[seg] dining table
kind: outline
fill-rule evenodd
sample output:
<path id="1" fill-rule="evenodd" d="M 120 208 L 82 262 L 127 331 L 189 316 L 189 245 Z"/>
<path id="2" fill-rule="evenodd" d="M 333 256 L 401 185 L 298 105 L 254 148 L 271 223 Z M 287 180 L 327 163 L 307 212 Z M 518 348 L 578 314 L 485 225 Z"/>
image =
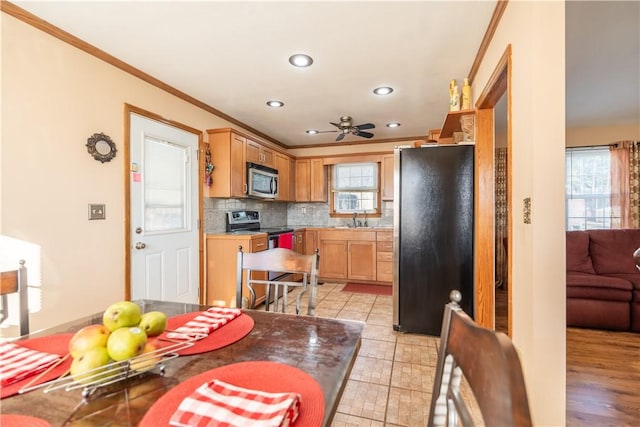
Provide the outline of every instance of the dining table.
<path id="1" fill-rule="evenodd" d="M 317 400 L 325 405 L 319 415 L 320 425 L 330 426 L 359 350 L 364 322 L 253 310 L 242 310 L 243 320 L 238 321 L 236 328 L 245 326 L 247 332 L 219 348 L 176 356 L 161 363 L 163 369 L 155 369 L 97 389 L 88 394 L 80 388 L 70 390 L 62 389 L 47 390 L 47 386 L 41 386 L 24 393 L 17 393 L 0 399 L 0 414 L 33 417 L 46 421 L 52 426 L 122 426 L 161 425 L 166 421 L 148 422 L 153 408 L 158 409 L 158 402 L 164 402 L 163 397 L 178 390 L 192 379 L 205 378 L 206 373 L 234 369 L 240 371 L 246 366 L 283 366 L 271 373 L 258 370 L 246 371 L 245 375 L 255 376 L 251 382 L 256 385 L 264 381 L 295 384 L 300 380 L 287 377 L 291 371 L 301 372 L 309 378 L 320 395 Z M 71 335 L 86 326 L 103 322 L 101 312 L 30 334 L 17 340 L 17 344 Z M 137 300 L 142 312 L 161 311 L 170 319 L 186 319 L 193 313 L 199 313 L 211 307 L 205 305 L 151 300 Z M 231 332 L 235 320 L 219 330 Z"/>

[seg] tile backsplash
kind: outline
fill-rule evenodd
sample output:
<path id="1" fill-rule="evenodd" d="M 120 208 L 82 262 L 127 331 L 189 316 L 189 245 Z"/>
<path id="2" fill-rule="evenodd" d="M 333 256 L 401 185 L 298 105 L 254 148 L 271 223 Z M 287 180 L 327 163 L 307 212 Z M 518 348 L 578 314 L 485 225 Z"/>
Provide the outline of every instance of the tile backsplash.
<path id="1" fill-rule="evenodd" d="M 263 201 L 258 199 L 221 199 L 205 197 L 203 203 L 203 229 L 205 233 L 215 233 L 226 232 L 225 215 L 227 211 L 243 209 L 259 211 L 261 216 L 261 225 L 265 227 L 287 226 L 291 227 L 316 226 L 334 226 L 345 225 L 352 220 L 344 218 L 329 218 L 329 203 L 304 203 L 292 202 L 288 203 L 280 202 Z M 393 226 L 393 202 L 382 202 L 382 217 L 367 218 L 368 226 Z M 359 214 L 357 219 L 364 222 L 364 214 Z"/>

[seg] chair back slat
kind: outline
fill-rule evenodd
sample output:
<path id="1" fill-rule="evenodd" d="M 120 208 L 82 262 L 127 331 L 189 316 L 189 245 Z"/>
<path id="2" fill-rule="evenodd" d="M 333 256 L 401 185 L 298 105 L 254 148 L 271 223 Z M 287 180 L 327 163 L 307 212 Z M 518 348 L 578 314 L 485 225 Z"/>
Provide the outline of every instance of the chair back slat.
<path id="1" fill-rule="evenodd" d="M 312 255 L 306 255 L 298 253 L 290 249 L 278 248 L 252 253 L 244 253 L 240 245 L 237 259 L 236 296 L 237 306 L 242 307 L 242 296 L 243 282 L 246 282 L 250 295 L 249 308 L 254 308 L 256 300 L 256 295 L 253 285 L 265 285 L 266 289 L 265 302 L 265 308 L 268 312 L 273 298 L 276 312 L 278 309 L 278 299 L 282 298 L 282 312 L 285 311 L 288 290 L 292 287 L 298 287 L 302 288 L 296 299 L 296 314 L 299 314 L 301 297 L 310 289 L 307 314 L 314 315 L 318 269 L 318 250 Z M 251 271 L 260 271 L 296 274 L 302 275 L 302 282 L 296 282 L 284 279 L 272 280 L 257 279 L 251 276 Z M 273 288 L 273 295 L 270 293 Z"/>
<path id="2" fill-rule="evenodd" d="M 486 425 L 527 427 L 532 425 L 523 373 L 517 352 L 511 340 L 504 334 L 480 327 L 459 307 L 459 291 L 454 298 L 455 290 L 452 294 L 452 302 L 445 306 L 439 353 L 428 425 L 433 426 L 456 425 L 471 426 L 475 425 L 468 399 L 460 390 L 460 380 L 465 381 L 468 385 L 482 417 L 482 423 Z"/>

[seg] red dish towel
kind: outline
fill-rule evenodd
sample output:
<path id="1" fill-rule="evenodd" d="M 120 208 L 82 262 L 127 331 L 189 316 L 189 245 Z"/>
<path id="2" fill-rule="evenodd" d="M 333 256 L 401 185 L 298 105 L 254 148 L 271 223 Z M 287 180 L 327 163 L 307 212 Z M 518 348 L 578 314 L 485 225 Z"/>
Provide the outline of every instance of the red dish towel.
<path id="1" fill-rule="evenodd" d="M 170 425 L 180 427 L 188 427 L 192 426 L 205 427 L 219 426 L 252 427 L 291 426 L 298 417 L 301 397 L 298 393 L 270 393 L 242 388 L 214 379 L 198 388 L 189 396 L 182 401 L 177 410 L 170 419 Z"/>
<path id="2" fill-rule="evenodd" d="M 0 346 L 0 386 L 6 386 L 22 380 L 45 370 L 60 359 L 60 355 L 29 349 L 13 343 L 2 343 Z"/>
<path id="3" fill-rule="evenodd" d="M 288 249 L 292 249 L 293 247 L 293 233 L 283 233 L 285 234 L 280 234 L 278 237 L 278 247 L 281 248 Z"/>
<path id="4" fill-rule="evenodd" d="M 200 339 L 204 338 L 214 331 L 236 318 L 242 314 L 242 309 L 236 308 L 213 307 L 203 312 L 174 331 L 167 334 L 167 338 L 176 339 L 190 339 L 195 338 Z"/>

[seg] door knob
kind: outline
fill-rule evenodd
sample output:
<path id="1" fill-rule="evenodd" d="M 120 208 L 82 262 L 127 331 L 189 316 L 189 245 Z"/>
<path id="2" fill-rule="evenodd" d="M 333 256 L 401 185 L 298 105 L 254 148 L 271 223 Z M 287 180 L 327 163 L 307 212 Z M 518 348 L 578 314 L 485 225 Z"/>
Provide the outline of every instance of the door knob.
<path id="1" fill-rule="evenodd" d="M 135 248 L 138 249 L 144 249 L 146 246 L 146 244 L 142 242 L 138 242 L 135 244 Z"/>

